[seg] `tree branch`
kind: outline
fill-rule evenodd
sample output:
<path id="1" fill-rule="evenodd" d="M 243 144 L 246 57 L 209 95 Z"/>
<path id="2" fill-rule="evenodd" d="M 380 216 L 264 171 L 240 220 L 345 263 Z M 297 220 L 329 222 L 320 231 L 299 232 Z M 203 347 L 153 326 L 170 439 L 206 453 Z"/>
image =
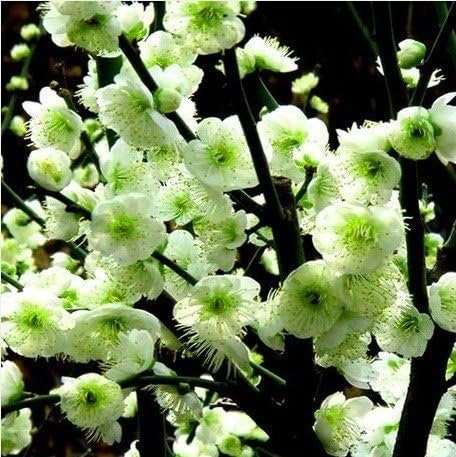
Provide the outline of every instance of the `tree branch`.
<path id="1" fill-rule="evenodd" d="M 436 326 L 433 336 L 428 343 L 425 353 L 422 357 L 412 359 L 410 381 L 402 413 L 393 457 L 425 457 L 427 442 L 439 401 L 446 388 L 445 383 L 445 372 L 448 358 L 451 352 L 454 337 Z M 402 157 L 400 161 L 402 172 L 400 195 L 401 205 L 408 220 L 408 228 L 406 235 L 408 275 L 409 273 L 408 285 L 415 307 L 421 312 L 428 312 L 427 284 L 424 249 L 424 226 L 419 210 L 418 202 L 419 196 L 418 192 L 419 186 L 416 164 Z M 383 2 L 375 2 L 373 7 L 375 14 L 378 46 L 387 85 L 391 116 L 395 118 L 396 112 L 407 105 L 407 97 L 397 63 L 390 4 Z M 412 101 L 421 103 L 432 68 L 423 71 Z M 434 45 L 428 60 L 433 61 Z"/>
<path id="2" fill-rule="evenodd" d="M 272 231 L 279 264 L 280 276 L 282 280 L 305 261 L 304 252 L 299 230 L 294 196 L 291 190 L 291 181 L 285 178 L 272 178 L 255 123 L 255 119 L 252 113 L 241 81 L 234 47 L 225 51 L 224 64 L 227 80 L 237 106 L 237 111 L 250 151 L 255 170 L 265 199 L 269 221 Z M 287 387 L 285 409 L 283 413 L 277 417 L 271 438 L 273 446 L 286 450 L 287 455 L 301 455 L 305 449 L 313 456 L 325 455 L 321 445 L 312 428 L 314 419 L 314 406 L 313 402 L 316 385 L 316 377 L 313 356 L 312 339 L 300 340 L 290 336 L 286 340 L 285 357 L 285 366 Z M 302 421 L 296 422 L 291 418 L 300 417 Z"/>

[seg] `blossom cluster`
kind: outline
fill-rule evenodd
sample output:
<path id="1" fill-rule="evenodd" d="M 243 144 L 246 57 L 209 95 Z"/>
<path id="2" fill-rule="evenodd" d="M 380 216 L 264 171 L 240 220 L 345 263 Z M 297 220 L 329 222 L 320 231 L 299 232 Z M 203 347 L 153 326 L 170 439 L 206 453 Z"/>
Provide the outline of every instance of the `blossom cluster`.
<path id="1" fill-rule="evenodd" d="M 314 431 L 329 455 L 363 457 L 392 455 L 410 372 L 410 360 L 423 355 L 436 327 L 456 333 L 456 273 L 447 273 L 428 287 L 429 313 L 417 311 L 408 292 L 405 235 L 407 228 L 398 197 L 402 160 L 424 160 L 434 153 L 443 164 L 456 163 L 456 108 L 449 104 L 456 92 L 440 96 L 429 109 L 417 105 L 405 109 L 389 122 L 368 121 L 337 132 L 338 147 L 331 147 L 325 117 L 329 106 L 317 96 L 309 97 L 315 118 L 294 104 L 262 109 L 255 126 L 272 176 L 289 179 L 295 194 L 300 235 L 310 236 L 317 254 L 280 281 L 271 225 L 256 208 L 268 209 L 257 189 L 262 183 L 251 156 L 251 148 L 239 116 L 199 118 L 194 100 L 204 76 L 197 56 L 220 53 L 235 47 L 241 79 L 262 71 L 286 73 L 297 70 L 297 58 L 275 38 L 254 36 L 246 41 L 243 18 L 256 8 L 251 1 L 167 0 L 161 31 L 152 5 L 119 2 L 51 0 L 41 6 L 43 25 L 57 47 L 76 46 L 88 52 L 88 71 L 71 104 L 66 90 L 42 87 L 38 101 L 24 101 L 23 108 L 29 117 L 26 137 L 31 145 L 26 168 L 41 196 L 24 202 L 25 207 L 8 209 L 2 220 L 7 230 L 1 240 L 2 271 L 9 280 L 2 283 L 2 334 L 5 359 L 1 370 L 2 407 L 26 398 L 23 376 L 15 358 L 57 358 L 66 363 L 91 363 L 92 370 L 76 378 L 64 378 L 53 391 L 66 418 L 92 439 L 112 443 L 123 438 L 119 418 L 136 416 L 137 400 L 130 383 L 144 375 L 174 377 L 179 375 L 162 356 L 163 348 L 203 360 L 204 372 L 241 371 L 251 385 L 261 382 L 252 367 L 262 356 L 250 343 L 252 335 L 273 351 L 284 351 L 286 336 L 312 340 L 318 366 L 335 367 L 350 385 L 379 393 L 383 403 L 376 405 L 366 396 L 348 398 L 340 391 L 326 398 L 315 413 Z M 254 456 L 253 444 L 267 441 L 269 437 L 241 408 L 224 409 L 222 397 L 177 383 L 147 386 L 174 428 L 173 452 L 177 456 Z M 455 456 L 456 446 L 446 438 L 456 409 L 456 391 L 449 389 L 440 402 L 428 444 L 428 457 Z M 2 419 L 2 455 L 16 454 L 31 443 L 31 409 L 23 408 Z M 245 247 L 255 248 L 264 270 L 273 277 L 277 288 L 267 288 L 239 258 Z M 400 45 L 399 66 L 417 67 L 424 56 L 422 47 L 407 40 Z M 70 249 L 54 252 L 46 269 L 36 264 L 35 251 L 50 240 L 60 240 Z M 308 97 L 318 84 L 318 76 L 308 74 L 294 80 L 293 93 Z M 427 267 L 432 268 L 443 240 L 439 233 L 426 233 Z M 119 63 L 119 71 L 105 84 L 99 74 L 106 58 Z M 173 301 L 172 328 L 163 319 L 164 296 Z M 423 199 L 420 210 L 427 221 L 434 217 L 432 201 Z M 448 379 L 456 373 L 455 350 L 446 370 Z M 139 456 L 136 441 L 124 456 Z M 79 104 L 91 117 L 84 119 L 74 104 Z M 141 67 L 126 51 L 126 45 L 141 62 Z M 381 352 L 371 352 L 375 342 Z"/>

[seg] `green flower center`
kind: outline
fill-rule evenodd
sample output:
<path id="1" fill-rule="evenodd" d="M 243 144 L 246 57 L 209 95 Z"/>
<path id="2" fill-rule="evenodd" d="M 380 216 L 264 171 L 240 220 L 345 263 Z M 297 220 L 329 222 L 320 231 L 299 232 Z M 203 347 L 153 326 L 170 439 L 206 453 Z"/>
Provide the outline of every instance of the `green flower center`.
<path id="1" fill-rule="evenodd" d="M 286 135 L 280 136 L 272 142 L 273 148 L 281 152 L 286 153 L 290 153 L 295 149 L 301 146 L 306 140 L 308 135 L 306 131 L 300 130 L 302 131 L 291 132 Z"/>
<path id="2" fill-rule="evenodd" d="M 213 28 L 217 27 L 222 21 L 224 17 L 226 17 L 223 6 L 223 2 L 218 2 L 207 1 L 203 2 L 197 2 L 188 6 L 188 12 L 192 17 L 192 25 L 196 28 L 200 29 L 203 31 Z"/>
<path id="3" fill-rule="evenodd" d="M 181 194 L 176 195 L 173 201 L 173 205 L 176 215 L 177 216 L 181 216 L 187 213 L 191 210 L 192 206 L 192 201 L 190 195 L 189 195 L 185 193 L 181 193 Z"/>
<path id="4" fill-rule="evenodd" d="M 223 225 L 221 229 L 225 243 L 231 243 L 235 241 L 238 237 L 238 227 L 235 221 L 229 221 Z"/>
<path id="5" fill-rule="evenodd" d="M 59 183 L 62 181 L 63 176 L 61 172 L 58 169 L 53 162 L 47 161 L 45 161 L 40 164 L 43 173 L 51 177 L 52 178 L 54 182 Z"/>
<path id="6" fill-rule="evenodd" d="M 417 141 L 434 142 L 434 133 L 432 125 L 428 120 L 424 119 L 406 119 L 402 121 L 402 126 L 405 131 L 409 137 L 411 141 Z"/>
<path id="7" fill-rule="evenodd" d="M 233 165 L 236 159 L 237 155 L 235 148 L 231 145 L 225 144 L 220 144 L 213 147 L 208 148 L 210 162 L 215 166 L 221 168 L 225 168 L 229 167 Z"/>
<path id="8" fill-rule="evenodd" d="M 38 330 L 38 331 L 53 327 L 51 317 L 48 311 L 42 309 L 38 306 L 32 303 L 22 303 L 21 308 L 17 315 L 17 319 L 18 325 L 22 330 Z"/>
<path id="9" fill-rule="evenodd" d="M 342 238 L 346 248 L 357 251 L 376 243 L 378 239 L 378 231 L 374 225 L 363 217 L 357 217 L 355 216 L 348 220 L 343 229 Z"/>
<path id="10" fill-rule="evenodd" d="M 118 318 L 108 318 L 101 322 L 100 323 L 98 329 L 100 334 L 102 335 L 104 339 L 109 340 L 117 340 L 118 334 L 123 331 L 127 330 L 127 325 L 122 319 Z"/>
<path id="11" fill-rule="evenodd" d="M 137 231 L 136 229 L 138 221 L 135 217 L 124 214 L 116 215 L 115 219 L 111 220 L 108 224 L 108 231 L 110 235 L 114 240 L 118 241 L 123 240 L 128 238 L 132 238 L 136 235 Z"/>
<path id="12" fill-rule="evenodd" d="M 56 110 L 49 109 L 46 116 L 44 120 L 45 132 L 46 137 L 48 138 L 50 142 L 61 142 L 63 137 L 65 137 L 75 132 L 75 128 L 72 122 L 62 113 Z"/>
<path id="13" fill-rule="evenodd" d="M 397 325 L 402 331 L 409 333 L 418 333 L 420 330 L 419 321 L 420 323 L 418 316 L 411 314 L 407 313 L 403 313 L 398 320 Z"/>
<path id="14" fill-rule="evenodd" d="M 323 300 L 323 296 L 320 290 L 312 289 L 308 290 L 304 290 L 302 296 L 303 299 L 307 306 L 308 305 L 315 306 L 315 307 L 321 304 Z"/>
<path id="15" fill-rule="evenodd" d="M 205 299 L 203 303 L 204 309 L 204 314 L 208 317 L 219 316 L 224 315 L 230 313 L 232 309 L 236 308 L 236 301 L 229 295 L 225 292 L 218 292 Z"/>
<path id="16" fill-rule="evenodd" d="M 365 158 L 367 159 L 361 161 L 358 165 L 357 170 L 359 176 L 370 179 L 383 178 L 385 175 L 385 170 L 382 162 L 378 160 L 370 158 Z"/>
<path id="17" fill-rule="evenodd" d="M 440 287 L 439 291 L 439 295 L 441 300 L 441 306 L 442 310 L 449 312 L 453 312 L 456 306 L 455 298 L 456 296 L 456 292 L 455 287 L 448 286 Z"/>

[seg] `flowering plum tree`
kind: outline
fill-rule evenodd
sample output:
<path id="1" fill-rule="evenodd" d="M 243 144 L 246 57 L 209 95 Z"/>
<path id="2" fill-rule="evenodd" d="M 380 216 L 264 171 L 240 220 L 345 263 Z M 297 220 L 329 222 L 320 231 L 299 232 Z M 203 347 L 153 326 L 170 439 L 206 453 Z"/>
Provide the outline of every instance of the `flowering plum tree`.
<path id="1" fill-rule="evenodd" d="M 21 199 L 6 174 L 1 189 L 13 204 L 3 216 L 2 263 L 2 455 L 17 455 L 33 444 L 34 409 L 52 406 L 85 435 L 85 443 L 116 443 L 125 457 L 255 456 L 456 457 L 456 445 L 451 439 L 451 423 L 456 410 L 456 347 L 456 226 L 429 233 L 423 224 L 435 218 L 433 201 L 421 192 L 423 181 L 416 163 L 436 157 L 438 166 L 449 172 L 456 161 L 456 107 L 450 105 L 456 92 L 447 93 L 426 106 L 423 102 L 426 90 L 444 79 L 434 67 L 452 32 L 456 10 L 452 5 L 431 50 L 411 38 L 395 44 L 389 3 L 373 3 L 377 34 L 371 46 L 378 55 L 378 70 L 384 75 L 391 112 L 387 122 L 374 119 L 337 133 L 338 147 L 331 148 L 324 116 L 331 107 L 313 92 L 319 82 L 317 73 L 307 73 L 293 81 L 292 92 L 299 105 L 279 105 L 261 80 L 262 71 L 281 73 L 297 71 L 297 58 L 275 38 L 256 36 L 247 40 L 244 20 L 257 6 L 254 1 L 173 0 L 151 3 L 52 0 L 41 5 L 42 28 L 30 23 L 20 30 L 24 42 L 13 47 L 10 57 L 25 64 L 22 72 L 7 84 L 13 94 L 2 124 L 2 133 L 8 129 L 30 142 L 27 171 L 34 184 L 32 198 Z M 58 80 L 41 89 L 38 100 L 21 104 L 28 117 L 13 116 L 18 92 L 28 85 L 28 68 L 41 35 L 46 32 L 58 47 L 76 46 L 88 55 L 88 71 L 75 94 Z M 226 118 L 198 117 L 194 102 L 204 75 L 198 56 L 219 55 L 218 67 L 237 109 Z M 45 395 L 29 392 L 21 364 L 27 358 L 57 362 L 54 387 Z M 36 263 L 34 252 L 50 240 L 60 240 L 62 248 L 53 254 L 46 269 Z M 346 388 L 321 397 L 321 387 L 330 371 L 337 374 Z M 137 439 L 126 439 L 122 428 L 137 419 Z"/>

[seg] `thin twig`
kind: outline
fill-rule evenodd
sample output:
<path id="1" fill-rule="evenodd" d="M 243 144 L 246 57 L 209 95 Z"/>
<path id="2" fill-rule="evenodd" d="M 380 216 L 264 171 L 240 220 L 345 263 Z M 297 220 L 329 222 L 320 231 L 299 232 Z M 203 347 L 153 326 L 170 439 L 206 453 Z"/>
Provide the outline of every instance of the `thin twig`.
<path id="1" fill-rule="evenodd" d="M 199 281 L 189 273 L 175 262 L 167 257 L 161 253 L 156 251 L 151 255 L 161 263 L 169 268 L 188 282 L 189 284 L 194 285 Z"/>
<path id="2" fill-rule="evenodd" d="M 6 273 L 2 271 L 1 272 L 1 279 L 16 288 L 17 290 L 22 291 L 24 288 L 24 286 L 19 282 Z"/>

